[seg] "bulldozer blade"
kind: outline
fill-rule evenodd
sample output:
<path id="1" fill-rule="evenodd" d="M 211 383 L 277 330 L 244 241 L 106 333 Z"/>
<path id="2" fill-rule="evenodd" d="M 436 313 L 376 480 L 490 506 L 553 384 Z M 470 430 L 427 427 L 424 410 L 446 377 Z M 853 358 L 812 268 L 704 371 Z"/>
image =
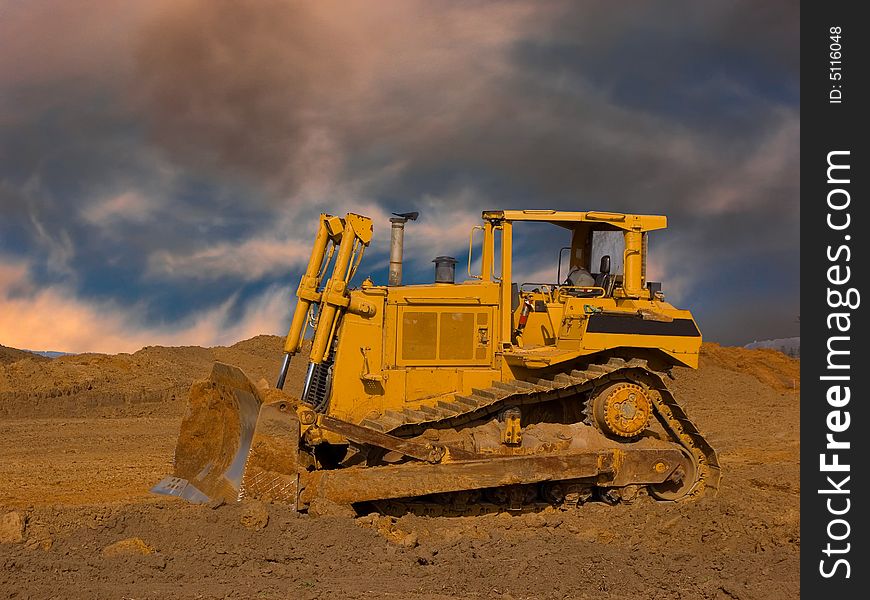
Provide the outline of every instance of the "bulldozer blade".
<path id="1" fill-rule="evenodd" d="M 150 489 L 151 492 L 156 494 L 180 497 L 194 504 L 201 504 L 210 502 L 210 498 L 198 489 L 192 484 L 188 480 L 170 475 L 164 478 Z"/>
<path id="2" fill-rule="evenodd" d="M 188 400 L 188 407 L 182 422 L 176 448 L 173 474 L 163 479 L 150 490 L 155 493 L 179 497 L 195 503 L 221 500 L 231 502 L 250 497 L 281 501 L 296 504 L 298 474 L 296 470 L 299 439 L 299 423 L 289 397 L 276 390 L 259 390 L 239 368 L 216 362 L 209 377 L 192 385 Z"/>

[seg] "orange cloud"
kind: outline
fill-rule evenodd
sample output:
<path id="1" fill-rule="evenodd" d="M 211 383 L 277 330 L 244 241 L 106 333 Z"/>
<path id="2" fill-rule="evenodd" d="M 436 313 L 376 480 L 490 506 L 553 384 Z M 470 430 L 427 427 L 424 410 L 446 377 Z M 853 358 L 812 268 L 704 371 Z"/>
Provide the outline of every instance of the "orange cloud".
<path id="1" fill-rule="evenodd" d="M 72 352 L 132 352 L 146 345 L 195 345 L 204 346 L 225 345 L 263 333 L 281 333 L 282 324 L 288 319 L 291 308 L 292 291 L 285 287 L 271 287 L 259 296 L 247 302 L 240 318 L 230 318 L 230 311 L 237 299 L 233 296 L 221 304 L 192 318 L 177 323 L 147 324 L 142 321 L 143 306 L 135 304 L 131 306 L 109 301 L 90 301 L 76 297 L 74 290 L 64 285 L 35 286 L 28 277 L 26 264 L 20 262 L 0 261 L 0 343 L 7 346 L 35 350 L 54 350 Z"/>

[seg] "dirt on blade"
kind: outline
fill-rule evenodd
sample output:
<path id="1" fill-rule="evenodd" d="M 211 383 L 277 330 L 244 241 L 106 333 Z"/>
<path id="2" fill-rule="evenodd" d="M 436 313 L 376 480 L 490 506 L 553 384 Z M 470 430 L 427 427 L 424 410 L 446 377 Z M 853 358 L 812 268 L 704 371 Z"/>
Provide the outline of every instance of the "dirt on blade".
<path id="1" fill-rule="evenodd" d="M 441 598 L 734 599 L 790 599 L 799 597 L 799 361 L 769 350 L 750 350 L 704 345 L 700 370 L 677 369 L 669 386 L 718 451 L 724 469 L 720 496 L 691 503 L 655 503 L 647 498 L 614 506 L 593 502 L 568 512 L 554 509 L 519 516 L 506 513 L 475 517 L 312 517 L 296 515 L 281 505 L 192 505 L 147 494 L 148 487 L 169 471 L 189 383 L 206 375 L 214 359 L 241 366 L 253 379 L 274 379 L 281 353 L 281 338 L 262 336 L 225 348 L 148 348 L 125 356 L 83 355 L 46 361 L 28 358 L 0 366 L 0 481 L 0 518 L 13 529 L 24 523 L 21 541 L 0 544 L 0 597 L 179 598 Z M 292 393 L 301 386 L 302 364 L 287 379 Z"/>

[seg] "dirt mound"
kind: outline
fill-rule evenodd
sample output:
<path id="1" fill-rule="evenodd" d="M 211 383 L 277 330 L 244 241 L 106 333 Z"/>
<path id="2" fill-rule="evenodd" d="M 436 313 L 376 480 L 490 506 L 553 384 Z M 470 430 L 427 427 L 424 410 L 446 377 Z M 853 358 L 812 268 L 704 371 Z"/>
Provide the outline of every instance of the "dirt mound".
<path id="1" fill-rule="evenodd" d="M 582 510 L 513 516 L 505 514 L 471 518 L 307 518 L 277 505 L 268 506 L 269 523 L 259 531 L 243 525 L 245 505 L 225 505 L 215 509 L 162 501 L 147 505 L 76 509 L 60 512 L 48 508 L 31 511 L 28 523 L 49 525 L 54 545 L 47 552 L 22 545 L 7 546 L 0 588 L 28 590 L 28 598 L 54 597 L 68 593 L 94 598 L 239 597 L 274 598 L 378 598 L 436 600 L 451 598 L 580 599 L 611 600 L 635 598 L 762 599 L 773 600 L 797 598 L 797 513 L 780 514 L 776 521 L 750 516 L 742 521 L 735 517 L 746 509 L 738 498 L 700 505 L 586 505 Z M 130 538 L 138 539 L 152 552 L 106 557 L 100 549 Z"/>
<path id="2" fill-rule="evenodd" d="M 701 365 L 712 364 L 736 372 L 750 374 L 774 389 L 781 391 L 800 389 L 800 361 L 774 349 L 749 349 L 741 347 L 728 347 L 713 343 L 703 343 L 700 355 Z"/>
<path id="3" fill-rule="evenodd" d="M 0 417 L 70 416 L 128 416 L 154 414 L 180 414 L 184 409 L 184 400 L 192 382 L 207 376 L 213 362 L 220 361 L 239 366 L 256 382 L 262 378 L 272 381 L 277 373 L 282 355 L 282 338 L 275 336 L 258 336 L 229 347 L 146 347 L 132 354 L 81 354 L 61 357 L 51 360 L 21 360 L 0 366 Z M 303 365 L 296 361 L 288 381 L 298 382 Z M 288 391 L 298 394 L 292 387 Z"/>
<path id="4" fill-rule="evenodd" d="M 799 597 L 800 514 L 799 509 L 799 393 L 780 384 L 798 361 L 784 362 L 775 354 L 705 345 L 700 370 L 674 369 L 673 393 L 717 450 L 724 470 L 719 497 L 681 504 L 654 503 L 648 498 L 614 506 L 593 502 L 571 511 L 548 510 L 524 515 L 501 514 L 478 517 L 310 517 L 297 515 L 282 505 L 195 506 L 149 495 L 147 489 L 169 471 L 181 414 L 101 419 L 105 406 L 78 410 L 76 418 L 14 419 L 1 420 L 0 453 L 0 516 L 15 511 L 25 523 L 21 541 L 0 544 L 0 590 L 27 590 L 27 597 L 151 598 L 196 597 L 445 599 L 450 598 L 580 599 L 597 600 L 699 598 L 709 600 L 785 600 Z M 139 385 L 204 376 L 214 358 L 238 363 L 255 379 L 257 364 L 270 380 L 280 358 L 280 338 L 260 337 L 223 349 L 149 348 L 131 355 L 57 359 L 74 376 L 76 368 L 111 378 L 128 377 L 135 362 L 157 366 Z M 299 360 L 287 385 L 301 386 L 304 362 Z M 127 552 L 104 551 L 120 544 Z M 769 385 L 765 377 L 780 374 Z M 771 357 L 771 365 L 757 364 Z"/>
<path id="5" fill-rule="evenodd" d="M 191 383 L 208 375 L 212 362 L 219 361 L 238 366 L 256 383 L 263 378 L 272 383 L 279 369 L 284 339 L 277 336 L 261 335 L 226 347 L 146 347 L 132 354 L 79 354 L 50 359 L 24 351 L 0 347 L 0 417 L 70 417 L 99 414 L 103 416 L 176 415 L 184 411 L 184 401 Z M 712 365 L 740 373 L 748 373 L 774 389 L 784 391 L 800 389 L 799 361 L 774 350 L 725 347 L 706 342 L 701 349 L 701 365 Z M 298 359 L 291 363 L 287 391 L 294 395 L 300 395 L 306 361 Z"/>
<path id="6" fill-rule="evenodd" d="M 51 360 L 46 357 L 30 352 L 0 345 L 0 365 L 10 364 L 20 360 L 29 359 L 37 361 L 44 361 Z"/>

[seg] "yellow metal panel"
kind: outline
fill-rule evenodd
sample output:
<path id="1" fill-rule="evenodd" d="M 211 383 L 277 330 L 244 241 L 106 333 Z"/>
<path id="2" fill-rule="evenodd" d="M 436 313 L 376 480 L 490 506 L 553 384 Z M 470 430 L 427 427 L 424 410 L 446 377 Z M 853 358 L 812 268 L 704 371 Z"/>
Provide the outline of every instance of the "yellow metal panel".
<path id="1" fill-rule="evenodd" d="M 434 360 L 436 356 L 437 324 L 437 313 L 431 312 L 404 311 L 402 319 L 402 351 L 401 356 L 403 360 Z"/>
<path id="2" fill-rule="evenodd" d="M 695 356 L 695 362 L 689 366 L 697 366 L 697 356 L 702 340 L 701 336 L 695 337 L 644 335 L 597 333 L 585 333 L 582 340 L 582 348 L 589 352 L 596 352 L 611 348 L 622 347 L 659 349 L 669 354 L 679 358 L 681 362 L 692 363 L 692 359 L 687 356 Z"/>
<path id="3" fill-rule="evenodd" d="M 383 332 L 384 364 L 386 368 L 395 367 L 397 363 L 399 350 L 397 346 L 398 334 L 398 307 L 394 305 L 385 307 L 385 314 Z"/>
<path id="4" fill-rule="evenodd" d="M 439 344 L 438 358 L 442 360 L 456 359 L 461 360 L 467 360 L 473 358 L 475 342 L 474 336 L 475 330 L 475 314 L 470 312 L 441 312 L 440 317 Z"/>
<path id="5" fill-rule="evenodd" d="M 491 323 L 492 306 L 447 306 L 414 306 L 399 307 L 398 355 L 397 366 L 478 366 L 491 364 L 494 339 Z"/>
<path id="6" fill-rule="evenodd" d="M 368 245 L 371 241 L 373 230 L 372 220 L 368 217 L 349 212 L 346 216 L 346 223 L 352 228 L 353 232 L 360 240 L 363 244 Z"/>
<path id="7" fill-rule="evenodd" d="M 486 282 L 492 281 L 493 261 L 493 250 L 494 246 L 493 239 L 493 227 L 491 222 L 487 221 L 484 225 L 484 239 L 482 248 L 481 265 L 481 279 Z"/>
<path id="8" fill-rule="evenodd" d="M 626 296 L 635 298 L 640 296 L 642 292 L 643 263 L 642 252 L 643 234 L 636 231 L 626 231 L 624 235 L 624 258 L 623 263 L 624 267 L 623 290 Z"/>
<path id="9" fill-rule="evenodd" d="M 497 305 L 499 301 L 500 286 L 496 283 L 476 281 L 470 281 L 459 285 L 455 284 L 438 284 L 408 285 L 388 288 L 388 304 L 439 304 Z"/>
<path id="10" fill-rule="evenodd" d="M 507 222 L 502 224 L 502 234 L 501 249 L 502 253 L 501 262 L 501 292 L 500 296 L 501 316 L 499 339 L 502 344 L 510 344 L 512 340 L 512 315 L 510 310 L 511 304 L 512 250 L 512 228 L 511 223 Z"/>
<path id="11" fill-rule="evenodd" d="M 406 371 L 405 386 L 405 402 L 417 402 L 427 398 L 439 397 L 456 391 L 459 387 L 459 371 L 454 368 L 411 368 Z"/>
<path id="12" fill-rule="evenodd" d="M 379 381 L 373 378 L 383 377 L 385 366 L 382 361 L 383 353 L 381 331 L 384 325 L 382 317 L 368 318 L 346 313 L 342 319 L 338 336 L 329 407 L 330 414 L 338 418 L 347 419 L 358 413 L 364 414 L 377 408 L 387 392 L 386 380 Z"/>

